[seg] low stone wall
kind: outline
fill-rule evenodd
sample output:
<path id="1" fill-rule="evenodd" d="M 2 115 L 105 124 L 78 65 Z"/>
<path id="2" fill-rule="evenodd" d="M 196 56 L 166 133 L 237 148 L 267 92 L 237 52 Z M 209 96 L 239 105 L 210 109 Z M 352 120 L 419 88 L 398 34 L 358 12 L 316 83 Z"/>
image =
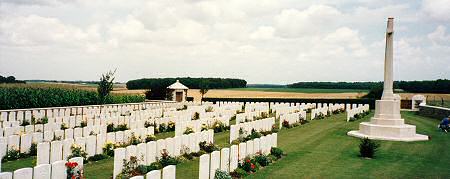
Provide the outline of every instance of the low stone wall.
<path id="1" fill-rule="evenodd" d="M 440 120 L 444 118 L 444 117 L 448 117 L 450 114 L 450 110 L 449 108 L 439 107 L 434 106 L 422 105 L 423 106 L 419 106 L 419 110 L 418 113 L 419 115 L 434 118 Z"/>

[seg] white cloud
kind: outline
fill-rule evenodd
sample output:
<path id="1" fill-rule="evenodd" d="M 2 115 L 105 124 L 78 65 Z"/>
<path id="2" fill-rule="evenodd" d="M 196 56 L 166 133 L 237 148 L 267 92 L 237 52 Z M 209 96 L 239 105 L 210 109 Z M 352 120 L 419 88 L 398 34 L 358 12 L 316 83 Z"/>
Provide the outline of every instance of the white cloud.
<path id="1" fill-rule="evenodd" d="M 424 0 L 422 1 L 423 11 L 431 18 L 440 21 L 446 22 L 450 22 L 450 0 Z"/>
<path id="2" fill-rule="evenodd" d="M 54 3 L 41 3 L 21 1 L 17 3 L 6 2 L 0 5 L 0 72 L 24 79 L 96 80 L 99 72 L 118 67 L 118 81 L 124 81 L 142 77 L 207 76 L 244 78 L 251 83 L 289 83 L 299 81 L 347 81 L 382 80 L 384 49 L 384 36 L 386 17 L 392 16 L 396 17 L 395 54 L 399 79 L 450 78 L 444 63 L 450 61 L 448 25 L 443 22 L 445 12 L 437 10 L 433 15 L 425 9 L 436 8 L 432 1 L 410 3 L 409 1 L 382 1 L 366 0 L 362 2 L 346 1 L 305 1 L 299 2 L 294 0 L 278 1 L 264 0 L 256 2 L 250 0 L 211 1 L 193 0 L 180 1 L 170 0 L 156 0 L 152 1 L 138 0 L 124 2 L 120 0 L 88 0 L 64 1 L 48 0 Z M 75 69 L 84 73 L 66 73 Z M 424 13 L 428 19 L 425 21 L 419 18 Z M 33 71 L 34 68 L 45 69 L 38 72 Z"/>
<path id="3" fill-rule="evenodd" d="M 440 25 L 440 26 L 437 27 L 436 30 L 428 34 L 427 36 L 432 42 L 432 43 L 436 45 L 436 44 L 445 43 L 449 44 L 450 42 L 450 34 L 447 34 L 445 26 Z"/>
<path id="4" fill-rule="evenodd" d="M 334 27 L 333 25 L 335 21 L 341 17 L 342 13 L 338 10 L 332 7 L 323 5 L 314 5 L 302 11 L 295 9 L 287 9 L 280 11 L 282 12 L 275 17 L 275 24 L 278 36 L 286 38 L 296 38 L 307 35 L 314 34 L 326 31 L 329 29 Z"/>

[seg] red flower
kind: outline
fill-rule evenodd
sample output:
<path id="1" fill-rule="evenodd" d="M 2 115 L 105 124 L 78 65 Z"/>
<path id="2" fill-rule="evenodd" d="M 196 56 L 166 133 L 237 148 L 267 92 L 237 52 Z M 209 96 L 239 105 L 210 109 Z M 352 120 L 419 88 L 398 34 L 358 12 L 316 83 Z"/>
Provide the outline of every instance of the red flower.
<path id="1" fill-rule="evenodd" d="M 252 162 L 251 167 L 251 169 L 255 169 L 255 166 Z"/>
<path id="2" fill-rule="evenodd" d="M 250 163 L 250 160 L 248 159 L 245 161 L 248 163 Z"/>
<path id="3" fill-rule="evenodd" d="M 66 162 L 65 166 L 72 169 L 73 168 L 77 167 L 78 165 L 78 163 L 76 162 Z"/>

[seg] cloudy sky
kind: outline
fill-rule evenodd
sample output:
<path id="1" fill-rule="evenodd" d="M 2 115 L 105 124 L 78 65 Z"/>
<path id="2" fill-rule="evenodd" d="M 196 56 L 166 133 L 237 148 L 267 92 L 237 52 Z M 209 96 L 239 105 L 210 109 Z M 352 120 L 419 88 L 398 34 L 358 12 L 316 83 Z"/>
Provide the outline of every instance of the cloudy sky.
<path id="1" fill-rule="evenodd" d="M 0 0 L 0 75 L 13 75 L 20 79 L 91 80 L 97 80 L 102 72 L 117 68 L 116 80 L 121 81 L 146 77 L 225 77 L 246 79 L 250 83 L 266 83 L 283 84 L 301 81 L 381 81 L 383 77 L 384 47 L 384 35 L 387 17 L 395 17 L 394 54 L 396 80 L 419 80 L 445 78 L 450 78 L 450 0 L 427 0 L 419 1 L 405 0 L 362 0 L 358 1 L 338 0 L 219 0 L 215 1 L 197 0 L 6 0 Z"/>

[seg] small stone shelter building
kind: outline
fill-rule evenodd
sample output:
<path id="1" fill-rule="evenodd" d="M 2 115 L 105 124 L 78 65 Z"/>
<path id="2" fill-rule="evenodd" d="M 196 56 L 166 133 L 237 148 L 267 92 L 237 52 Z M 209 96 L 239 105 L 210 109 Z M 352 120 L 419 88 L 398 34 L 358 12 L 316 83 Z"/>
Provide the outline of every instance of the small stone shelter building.
<path id="1" fill-rule="evenodd" d="M 176 82 L 169 86 L 167 88 L 169 99 L 167 100 L 170 100 L 178 102 L 185 102 L 187 99 L 187 92 L 189 88 L 184 85 L 177 80 Z M 171 96 L 171 100 L 170 98 Z"/>

